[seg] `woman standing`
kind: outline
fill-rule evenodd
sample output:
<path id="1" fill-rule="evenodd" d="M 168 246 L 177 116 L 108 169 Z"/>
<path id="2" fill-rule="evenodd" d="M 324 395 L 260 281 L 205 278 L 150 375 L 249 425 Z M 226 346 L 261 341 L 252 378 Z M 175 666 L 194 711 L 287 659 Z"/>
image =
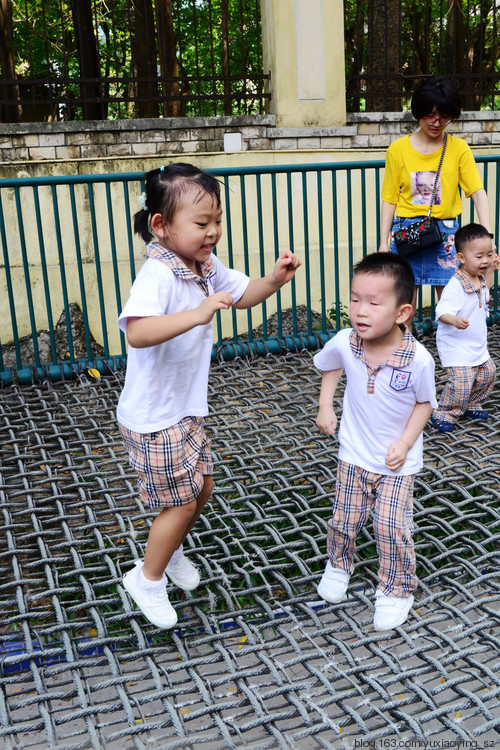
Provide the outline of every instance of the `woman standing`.
<path id="1" fill-rule="evenodd" d="M 431 199 L 429 180 L 433 184 L 442 153 L 446 127 L 462 113 L 459 93 L 448 79 L 433 75 L 419 85 L 412 98 L 411 110 L 420 127 L 416 132 L 398 139 L 387 149 L 385 175 L 382 192 L 381 231 L 380 251 L 398 252 L 391 236 L 395 230 L 404 228 L 426 216 Z M 463 139 L 448 135 L 445 153 L 431 213 L 438 221 L 442 236 L 442 243 L 406 257 L 413 270 L 417 286 L 424 284 L 435 285 L 438 297 L 455 270 L 456 258 L 454 236 L 458 226 L 457 218 L 463 209 L 458 186 L 473 200 L 480 224 L 491 232 L 488 200 L 470 148 Z"/>

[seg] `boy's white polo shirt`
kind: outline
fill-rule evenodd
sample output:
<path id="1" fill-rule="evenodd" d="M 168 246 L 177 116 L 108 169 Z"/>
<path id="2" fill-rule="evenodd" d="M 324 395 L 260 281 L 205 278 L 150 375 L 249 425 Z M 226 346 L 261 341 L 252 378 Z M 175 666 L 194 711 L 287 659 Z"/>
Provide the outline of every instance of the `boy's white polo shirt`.
<path id="1" fill-rule="evenodd" d="M 340 330 L 314 357 L 314 364 L 321 372 L 344 368 L 346 377 L 346 384 L 339 433 L 339 459 L 377 474 L 390 475 L 411 475 L 419 471 L 423 463 L 423 438 L 421 434 L 408 453 L 403 469 L 396 473 L 391 471 L 384 465 L 389 446 L 401 438 L 416 404 L 429 401 L 433 408 L 437 407 L 435 392 L 434 361 L 429 352 L 406 331 L 401 346 L 384 365 L 371 372 L 363 358 L 362 342 L 352 328 Z"/>
<path id="2" fill-rule="evenodd" d="M 441 363 L 443 367 L 460 367 L 477 366 L 486 362 L 489 358 L 487 346 L 487 332 L 486 319 L 489 315 L 488 304 L 490 296 L 485 280 L 481 277 L 481 289 L 476 291 L 466 276 L 457 269 L 445 287 L 440 300 L 436 306 L 435 316 L 438 323 L 436 335 L 436 342 Z M 444 313 L 466 318 L 469 322 L 469 327 L 465 329 L 458 329 L 452 325 L 442 323 L 438 320 Z"/>
<path id="3" fill-rule="evenodd" d="M 202 417 L 208 415 L 207 390 L 213 340 L 213 328 L 211 323 L 198 326 L 166 342 L 152 347 L 136 348 L 129 346 L 125 384 L 118 403 L 117 414 L 118 421 L 130 430 L 141 433 L 148 433 L 168 428 L 187 416 Z M 204 271 L 204 280 L 195 277 L 180 260 L 174 258 L 171 264 L 162 260 L 159 253 L 151 253 L 152 242 L 148 247 L 148 258 L 140 270 L 132 287 L 129 298 L 118 320 L 119 328 L 126 333 L 127 318 L 165 315 L 197 308 L 205 297 L 218 291 L 228 291 L 236 302 L 241 298 L 250 280 L 245 274 L 225 267 L 214 255 Z M 164 257 L 169 253 L 161 249 Z"/>

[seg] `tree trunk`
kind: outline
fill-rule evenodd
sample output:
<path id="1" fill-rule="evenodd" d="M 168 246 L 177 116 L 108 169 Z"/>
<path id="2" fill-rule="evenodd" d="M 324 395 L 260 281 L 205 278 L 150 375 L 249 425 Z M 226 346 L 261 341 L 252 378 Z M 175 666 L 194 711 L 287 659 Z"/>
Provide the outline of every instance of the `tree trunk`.
<path id="1" fill-rule="evenodd" d="M 431 73 L 430 48 L 430 30 L 432 22 L 431 13 L 431 6 L 427 3 L 422 7 L 413 3 L 413 8 L 411 13 L 412 23 L 412 29 L 411 34 L 413 39 L 415 59 L 413 74 L 429 75 Z"/>
<path id="2" fill-rule="evenodd" d="M 367 66 L 368 70 L 366 99 L 368 111 L 401 111 L 401 83 L 400 76 L 401 72 L 399 39 L 394 30 L 399 27 L 400 11 L 400 0 L 369 0 L 368 11 L 369 20 Z"/>
<path id="3" fill-rule="evenodd" d="M 231 84 L 229 77 L 230 73 L 229 52 L 229 21 L 228 0 L 221 0 L 222 40 L 222 56 L 224 96 L 223 100 L 224 104 L 224 115 L 232 115 Z"/>
<path id="4" fill-rule="evenodd" d="M 479 110 L 488 94 L 498 89 L 498 81 L 495 77 L 495 73 L 498 69 L 498 62 L 500 58 L 500 46 L 497 42 L 495 18 L 494 14 L 498 12 L 495 0 L 491 2 L 481 5 L 481 18 L 474 35 L 473 41 L 469 41 L 469 50 L 468 54 L 471 61 L 469 72 L 478 77 L 473 98 L 473 105 L 470 109 Z M 488 20 L 492 18 L 491 40 L 488 48 Z M 480 74 L 489 74 L 490 78 L 480 78 Z"/>
<path id="5" fill-rule="evenodd" d="M 15 65 L 13 43 L 12 16 L 12 5 L 11 0 L 0 0 L 0 96 L 4 103 L 0 105 L 0 120 L 4 122 L 19 122 L 21 117 L 21 109 L 19 103 L 19 88 L 16 82 Z"/>
<path id="6" fill-rule="evenodd" d="M 132 5 L 134 17 L 134 26 L 131 37 L 132 69 L 133 76 L 138 79 L 134 86 L 135 96 L 137 100 L 137 110 L 139 118 L 154 118 L 159 116 L 159 102 L 154 100 L 158 97 L 157 76 L 157 61 L 155 37 L 154 14 L 151 0 L 132 0 Z"/>
<path id="7" fill-rule="evenodd" d="M 172 0 L 156 0 L 156 11 L 158 35 L 158 46 L 161 74 L 163 79 L 162 90 L 165 100 L 163 107 L 164 115 L 168 117 L 178 117 L 183 116 L 184 107 L 181 98 L 181 87 L 179 82 L 171 79 L 179 76 L 176 48 L 176 42 L 173 21 Z"/>
<path id="8" fill-rule="evenodd" d="M 482 2 L 480 6 L 480 17 L 472 31 L 469 25 L 466 31 L 466 21 L 462 3 L 457 0 L 448 0 L 447 17 L 446 50 L 446 70 L 451 75 L 460 74 L 466 78 L 458 78 L 459 87 L 463 92 L 461 96 L 463 110 L 480 110 L 485 94 L 482 92 L 493 91 L 495 87 L 495 78 L 480 77 L 495 70 L 499 54 L 499 48 L 494 36 L 494 31 L 490 49 L 491 59 L 487 59 L 487 41 L 486 37 L 489 18 L 497 11 L 494 3 L 488 3 Z"/>
<path id="9" fill-rule="evenodd" d="M 469 72 L 469 63 L 468 56 L 465 49 L 465 34 L 464 13 L 461 0 L 447 0 L 447 18 L 445 44 L 445 59 L 446 73 L 451 77 L 458 74 L 458 84 L 459 90 L 463 90 L 466 79 L 463 76 Z M 461 101 L 463 109 L 468 110 L 473 109 L 473 100 L 472 91 L 461 95 Z"/>
<path id="10" fill-rule="evenodd" d="M 79 58 L 81 85 L 81 95 L 83 99 L 83 116 L 85 120 L 106 119 L 106 106 L 102 100 L 102 88 L 99 80 L 91 80 L 101 78 L 100 64 L 96 40 L 93 25 L 91 0 L 72 0 L 72 4 L 75 38 Z"/>

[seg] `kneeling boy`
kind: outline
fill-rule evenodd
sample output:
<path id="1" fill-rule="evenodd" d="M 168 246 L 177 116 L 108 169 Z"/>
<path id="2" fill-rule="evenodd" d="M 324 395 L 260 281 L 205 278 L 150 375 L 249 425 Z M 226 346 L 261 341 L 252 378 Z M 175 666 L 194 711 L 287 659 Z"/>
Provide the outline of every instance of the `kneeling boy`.
<path id="1" fill-rule="evenodd" d="M 339 435 L 339 457 L 333 514 L 328 526 L 327 550 L 329 559 L 318 589 L 319 595 L 328 602 L 337 603 L 344 599 L 353 565 L 356 537 L 366 522 L 369 509 L 373 510 L 374 531 L 379 559 L 379 584 L 376 592 L 374 626 L 377 631 L 390 630 L 404 623 L 413 604 L 413 592 L 417 586 L 412 517 L 414 476 L 422 468 L 423 445 L 422 432 L 435 404 L 434 360 L 424 347 L 416 341 L 404 324 L 412 314 L 414 279 L 410 266 L 396 254 L 376 253 L 367 256 L 355 266 L 351 289 L 350 316 L 352 328 L 340 330 L 314 358 L 315 365 L 323 374 L 316 425 L 324 434 L 333 435 L 338 425 L 332 402 L 344 369 L 347 377 Z"/>

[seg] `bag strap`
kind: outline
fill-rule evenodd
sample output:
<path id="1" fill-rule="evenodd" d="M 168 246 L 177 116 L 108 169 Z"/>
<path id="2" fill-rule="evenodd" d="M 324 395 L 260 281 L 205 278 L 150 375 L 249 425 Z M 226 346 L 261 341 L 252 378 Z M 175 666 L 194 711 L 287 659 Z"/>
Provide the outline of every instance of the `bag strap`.
<path id="1" fill-rule="evenodd" d="M 438 169 L 436 173 L 431 196 L 427 217 L 430 217 L 432 208 L 435 198 L 437 190 L 438 183 L 444 158 L 447 145 L 448 134 L 446 132 L 444 135 L 444 140 L 439 164 Z"/>

